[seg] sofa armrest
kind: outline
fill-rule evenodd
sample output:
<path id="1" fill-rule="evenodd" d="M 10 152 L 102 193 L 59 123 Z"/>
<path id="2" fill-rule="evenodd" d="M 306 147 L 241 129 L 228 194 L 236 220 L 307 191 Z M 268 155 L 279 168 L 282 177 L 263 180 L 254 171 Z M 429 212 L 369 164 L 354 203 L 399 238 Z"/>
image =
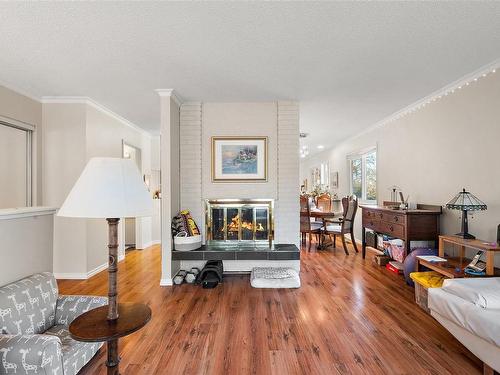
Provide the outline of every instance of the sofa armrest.
<path id="1" fill-rule="evenodd" d="M 78 316 L 88 311 L 101 306 L 107 305 L 108 301 L 107 297 L 93 296 L 69 295 L 60 295 L 57 300 L 56 307 L 56 317 L 55 324 L 61 324 L 67 326 Z"/>
<path id="2" fill-rule="evenodd" d="M 61 342 L 59 338 L 51 335 L 38 334 L 34 335 L 14 335 L 0 334 L 0 355 L 2 359 L 0 366 L 1 373 L 20 373 L 24 372 L 51 375 L 63 375 L 63 363 Z"/>

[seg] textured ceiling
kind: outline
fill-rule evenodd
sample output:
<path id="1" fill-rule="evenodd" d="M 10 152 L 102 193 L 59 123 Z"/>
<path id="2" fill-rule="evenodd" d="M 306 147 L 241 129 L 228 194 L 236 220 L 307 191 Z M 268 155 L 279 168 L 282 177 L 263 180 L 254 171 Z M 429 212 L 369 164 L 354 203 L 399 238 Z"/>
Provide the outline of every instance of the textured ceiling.
<path id="1" fill-rule="evenodd" d="M 0 7 L 0 82 L 34 96 L 88 96 L 145 129 L 155 131 L 159 129 L 159 101 L 153 90 L 159 88 L 174 88 L 183 99 L 210 101 L 259 101 L 290 99 L 301 101 L 301 128 L 312 135 L 306 140 L 313 152 L 319 143 L 329 147 L 435 90 L 500 57 L 500 2 L 420 2 L 246 3 L 94 2 L 1 2 Z"/>

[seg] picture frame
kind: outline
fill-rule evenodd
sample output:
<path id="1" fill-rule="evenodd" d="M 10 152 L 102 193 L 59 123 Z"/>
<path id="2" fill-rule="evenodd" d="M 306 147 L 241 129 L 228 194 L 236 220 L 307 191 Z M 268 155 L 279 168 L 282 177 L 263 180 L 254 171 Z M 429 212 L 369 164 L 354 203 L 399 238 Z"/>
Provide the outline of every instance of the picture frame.
<path id="1" fill-rule="evenodd" d="M 211 166 L 212 182 L 267 182 L 268 156 L 268 137 L 262 136 L 213 136 L 211 139 Z"/>
<path id="2" fill-rule="evenodd" d="M 338 184 L 338 172 L 332 172 L 330 178 L 331 182 L 330 180 L 331 188 L 334 189 L 338 189 L 339 185 Z"/>

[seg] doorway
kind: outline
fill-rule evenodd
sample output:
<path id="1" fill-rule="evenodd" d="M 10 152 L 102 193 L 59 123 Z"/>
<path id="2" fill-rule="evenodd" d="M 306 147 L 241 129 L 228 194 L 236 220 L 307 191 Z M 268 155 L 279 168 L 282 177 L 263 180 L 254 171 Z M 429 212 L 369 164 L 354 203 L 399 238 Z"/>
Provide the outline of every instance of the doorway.
<path id="1" fill-rule="evenodd" d="M 125 235 L 125 250 L 136 249 L 136 218 L 125 218 L 125 223 L 124 227 Z M 142 170 L 141 149 L 125 142 L 126 141 L 122 141 L 122 157 L 126 159 L 130 159 L 134 161 L 138 168 L 141 175 L 142 175 Z"/>

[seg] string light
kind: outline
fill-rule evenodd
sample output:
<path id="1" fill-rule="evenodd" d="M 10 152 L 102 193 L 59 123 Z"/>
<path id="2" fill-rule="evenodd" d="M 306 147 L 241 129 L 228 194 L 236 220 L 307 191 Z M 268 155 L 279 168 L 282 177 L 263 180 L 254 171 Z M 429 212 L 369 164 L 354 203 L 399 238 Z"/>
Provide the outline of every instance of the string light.
<path id="1" fill-rule="evenodd" d="M 485 78 L 490 75 L 496 73 L 499 64 L 495 63 L 496 66 L 486 71 L 477 72 L 476 76 L 471 76 L 465 83 L 464 80 L 457 82 L 455 86 L 447 87 L 444 92 L 435 93 L 432 97 L 430 96 L 419 103 L 408 107 L 400 112 L 395 114 L 384 120 L 375 124 L 376 127 L 399 120 L 405 116 L 425 107 L 442 98 L 454 93 L 459 90 L 471 85 L 472 83 L 477 82 L 481 79 Z M 300 153 L 301 158 L 304 158 L 310 154 L 307 146 L 301 146 Z"/>
<path id="2" fill-rule="evenodd" d="M 400 119 L 405 116 L 425 107 L 428 105 L 454 93 L 459 90 L 479 80 L 488 76 L 488 75 L 496 73 L 498 66 L 493 68 L 486 72 L 483 71 L 478 73 L 474 76 L 470 77 L 468 81 L 461 81 L 454 86 L 450 86 L 443 92 L 437 93 L 431 97 L 429 97 L 422 102 L 418 104 L 411 106 L 404 110 L 392 116 L 388 119 L 377 124 L 377 126 L 382 126 L 386 123 L 392 122 Z"/>

